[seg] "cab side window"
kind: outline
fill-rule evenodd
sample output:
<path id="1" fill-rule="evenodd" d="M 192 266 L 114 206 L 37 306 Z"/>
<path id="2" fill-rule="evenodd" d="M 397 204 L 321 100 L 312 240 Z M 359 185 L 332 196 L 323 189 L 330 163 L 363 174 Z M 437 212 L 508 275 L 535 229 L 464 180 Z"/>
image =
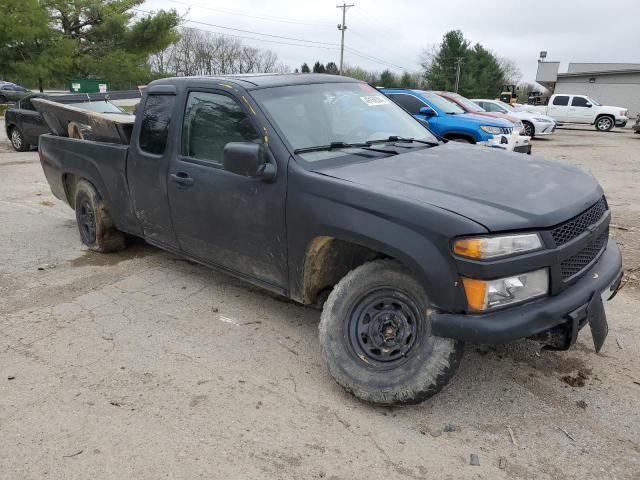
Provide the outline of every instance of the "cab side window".
<path id="1" fill-rule="evenodd" d="M 589 107 L 591 106 L 586 98 L 576 96 L 572 98 L 571 106 L 578 107 Z"/>
<path id="2" fill-rule="evenodd" d="M 553 101 L 553 105 L 562 106 L 567 106 L 569 102 L 569 96 L 564 96 L 560 95 L 562 96 L 556 96 Z"/>
<path id="3" fill-rule="evenodd" d="M 140 148 L 145 152 L 157 155 L 162 155 L 166 147 L 168 133 L 175 95 L 157 95 L 152 94 L 147 97 L 144 108 L 139 139 Z"/>
<path id="4" fill-rule="evenodd" d="M 250 120 L 236 100 L 226 95 L 206 92 L 191 92 L 188 97 L 183 126 L 182 139 L 182 154 L 188 157 L 208 161 L 217 165 L 222 165 L 224 148 L 227 143 L 234 142 L 247 142 L 260 143 L 261 139 Z"/>

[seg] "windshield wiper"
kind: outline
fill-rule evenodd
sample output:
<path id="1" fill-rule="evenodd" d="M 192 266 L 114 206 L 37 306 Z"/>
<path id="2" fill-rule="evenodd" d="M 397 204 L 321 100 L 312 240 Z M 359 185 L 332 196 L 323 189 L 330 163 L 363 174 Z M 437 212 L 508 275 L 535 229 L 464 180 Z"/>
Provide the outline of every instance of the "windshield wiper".
<path id="1" fill-rule="evenodd" d="M 296 153 L 302 153 L 318 151 L 330 151 L 336 149 L 356 148 L 360 148 L 369 146 L 369 143 L 348 143 L 339 141 L 341 142 L 332 142 L 327 145 L 314 146 L 310 147 L 299 148 L 293 151 Z"/>
<path id="2" fill-rule="evenodd" d="M 367 145 L 371 145 L 379 143 L 387 143 L 392 142 L 405 143 L 419 143 L 428 145 L 435 146 L 439 145 L 439 143 L 431 141 L 415 139 L 416 138 L 409 138 L 397 136 L 391 136 L 385 139 L 374 140 L 370 140 L 366 142 Z"/>

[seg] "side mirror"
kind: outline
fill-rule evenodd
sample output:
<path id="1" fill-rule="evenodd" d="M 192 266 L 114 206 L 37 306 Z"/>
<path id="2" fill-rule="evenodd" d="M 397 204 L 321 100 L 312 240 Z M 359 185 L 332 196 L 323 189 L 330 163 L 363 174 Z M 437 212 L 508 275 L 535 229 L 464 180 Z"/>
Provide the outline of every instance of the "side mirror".
<path id="1" fill-rule="evenodd" d="M 426 106 L 424 106 L 419 109 L 419 114 L 427 116 L 433 116 L 435 115 L 435 111 L 430 107 Z"/>
<path id="2" fill-rule="evenodd" d="M 265 181 L 272 181 L 276 175 L 276 169 L 274 164 L 267 162 L 267 157 L 265 149 L 263 145 L 249 142 L 231 142 L 225 145 L 223 152 L 223 168 L 228 171 L 242 176 L 254 178 L 259 178 Z"/>
<path id="3" fill-rule="evenodd" d="M 592 107 L 592 104 L 590 102 L 586 102 L 585 105 L 585 107 L 590 108 Z"/>

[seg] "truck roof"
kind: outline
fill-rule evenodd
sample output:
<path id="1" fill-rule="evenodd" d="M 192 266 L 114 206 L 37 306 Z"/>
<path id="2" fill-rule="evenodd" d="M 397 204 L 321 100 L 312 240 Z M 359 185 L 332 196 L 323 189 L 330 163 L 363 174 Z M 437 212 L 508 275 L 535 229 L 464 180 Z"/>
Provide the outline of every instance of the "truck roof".
<path id="1" fill-rule="evenodd" d="M 178 86 L 182 86 L 185 84 L 215 82 L 223 81 L 240 85 L 246 89 L 254 89 L 293 85 L 315 84 L 322 83 L 342 83 L 349 82 L 356 83 L 362 81 L 351 78 L 337 75 L 304 73 L 292 74 L 264 73 L 260 74 L 245 74 L 204 76 L 174 77 L 157 80 L 150 83 L 149 87 L 156 85 L 171 84 Z"/>

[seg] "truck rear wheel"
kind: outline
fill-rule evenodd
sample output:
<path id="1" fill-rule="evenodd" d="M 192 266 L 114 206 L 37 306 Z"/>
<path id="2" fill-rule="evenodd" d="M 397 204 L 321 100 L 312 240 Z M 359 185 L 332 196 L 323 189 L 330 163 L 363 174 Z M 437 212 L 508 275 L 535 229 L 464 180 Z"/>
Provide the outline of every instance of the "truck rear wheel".
<path id="1" fill-rule="evenodd" d="M 453 376 L 463 355 L 463 342 L 432 335 L 428 312 L 430 305 L 426 293 L 407 268 L 392 260 L 377 260 L 359 266 L 346 275 L 334 288 L 325 303 L 320 322 L 319 334 L 323 355 L 333 379 L 349 392 L 366 402 L 385 405 L 414 404 L 425 400 L 439 391 Z"/>
<path id="2" fill-rule="evenodd" d="M 125 235 L 117 229 L 114 225 L 106 204 L 101 198 L 91 183 L 85 180 L 79 180 L 76 186 L 75 195 L 75 209 L 77 222 L 82 242 L 91 250 L 104 253 L 119 251 L 126 247 L 126 242 Z"/>
<path id="3" fill-rule="evenodd" d="M 596 119 L 595 125 L 595 129 L 599 131 L 608 131 L 612 130 L 615 124 L 615 122 L 613 118 L 609 116 L 601 116 Z"/>

